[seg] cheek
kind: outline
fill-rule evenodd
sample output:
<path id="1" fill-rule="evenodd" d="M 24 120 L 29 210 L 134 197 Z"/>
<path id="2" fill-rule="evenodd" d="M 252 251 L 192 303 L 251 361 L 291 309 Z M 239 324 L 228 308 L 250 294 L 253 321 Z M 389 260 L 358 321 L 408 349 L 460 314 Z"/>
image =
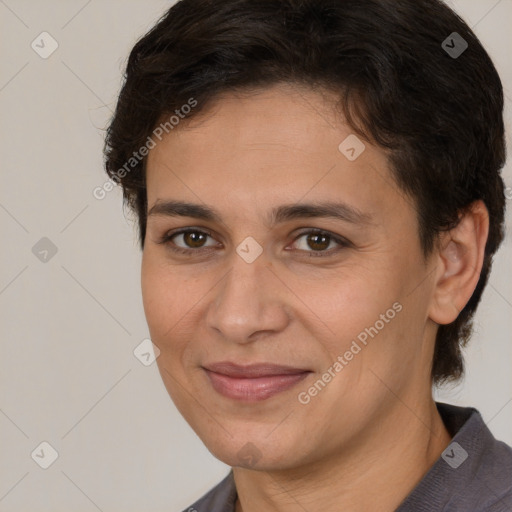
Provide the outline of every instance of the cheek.
<path id="1" fill-rule="evenodd" d="M 144 249 L 141 272 L 141 283 L 144 311 L 152 342 L 159 348 L 160 354 L 156 361 L 162 380 L 169 394 L 180 411 L 184 414 L 187 409 L 186 399 L 182 396 L 183 384 L 185 380 L 183 362 L 186 354 L 187 336 L 184 332 L 186 313 L 192 306 L 186 303 L 187 294 L 183 292 L 182 284 L 176 272 L 153 256 L 150 250 Z"/>
<path id="2" fill-rule="evenodd" d="M 161 278 L 161 274 L 158 270 L 158 268 L 147 249 L 144 249 L 142 261 L 141 274 L 141 285 L 144 310 L 146 318 L 152 337 L 162 329 L 162 323 L 164 320 L 162 312 L 166 310 L 168 298 L 165 293 L 166 285 L 162 286 Z M 157 340 L 153 339 L 154 343 Z"/>
<path id="3" fill-rule="evenodd" d="M 151 250 L 145 249 L 142 260 L 141 283 L 143 303 L 146 318 L 153 342 L 162 347 L 166 344 L 166 340 L 171 336 L 181 318 L 185 313 L 187 307 L 186 300 L 187 295 L 183 293 L 183 286 L 176 271 L 165 265 L 151 254 Z"/>
<path id="4" fill-rule="evenodd" d="M 150 249 L 143 253 L 141 276 L 141 285 L 144 310 L 152 341 L 160 348 L 162 358 L 171 362 L 175 365 L 184 360 L 189 342 L 193 338 L 198 326 L 197 319 L 201 314 L 209 290 L 212 286 L 203 274 L 197 275 L 193 272 L 185 272 L 184 267 L 169 265 L 161 256 L 152 253 Z"/>
<path id="5" fill-rule="evenodd" d="M 324 331 L 326 338 L 330 340 L 331 349 L 335 351 L 337 356 L 341 350 L 367 328 L 373 326 L 377 321 L 381 322 L 380 315 L 386 313 L 400 297 L 400 284 L 397 280 L 389 279 L 389 273 L 379 271 L 378 267 L 374 264 L 373 268 L 340 268 L 336 272 L 330 273 L 328 279 L 310 278 L 298 280 L 294 289 L 296 295 L 303 303 L 299 308 L 305 312 L 309 312 L 310 317 L 314 320 L 314 325 L 318 325 L 317 335 Z M 393 316 L 393 310 L 389 316 Z"/>
<path id="6" fill-rule="evenodd" d="M 325 397 L 329 396 L 335 401 L 342 396 L 347 400 L 354 386 L 358 387 L 357 395 L 361 398 L 364 389 L 373 391 L 368 396 L 379 396 L 373 387 L 381 385 L 369 368 L 391 382 L 407 371 L 420 343 L 414 342 L 421 339 L 422 317 L 425 308 L 418 301 L 418 295 L 410 295 L 407 265 L 386 264 L 383 257 L 380 262 L 375 261 L 370 265 L 341 269 L 327 279 L 302 280 L 301 286 L 297 281 L 297 294 L 308 307 L 300 309 L 306 314 L 309 308 L 310 325 L 316 326 L 312 336 L 322 344 L 324 370 L 337 374 L 335 382 Z M 341 366 L 332 367 L 342 356 Z M 420 298 L 423 291 L 419 290 Z"/>

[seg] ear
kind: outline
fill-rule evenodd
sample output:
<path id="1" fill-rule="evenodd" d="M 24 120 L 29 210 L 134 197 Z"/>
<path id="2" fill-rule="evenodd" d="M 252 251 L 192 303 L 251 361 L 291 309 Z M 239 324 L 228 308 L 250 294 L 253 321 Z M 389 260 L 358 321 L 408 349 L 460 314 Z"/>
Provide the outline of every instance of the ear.
<path id="1" fill-rule="evenodd" d="M 437 269 L 432 299 L 429 311 L 429 318 L 439 324 L 448 324 L 454 321 L 470 299 L 477 285 L 483 264 L 484 252 L 489 230 L 489 215 L 483 201 L 479 200 L 471 204 L 467 211 L 461 216 L 458 225 L 448 232 L 442 233 L 435 256 L 437 260 Z"/>

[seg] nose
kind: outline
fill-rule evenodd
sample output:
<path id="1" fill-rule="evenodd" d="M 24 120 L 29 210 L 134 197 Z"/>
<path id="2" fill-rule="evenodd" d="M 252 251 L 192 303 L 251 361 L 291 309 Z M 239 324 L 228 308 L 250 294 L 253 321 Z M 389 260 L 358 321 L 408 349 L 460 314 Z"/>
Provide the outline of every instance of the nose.
<path id="1" fill-rule="evenodd" d="M 232 267 L 214 290 L 216 294 L 210 304 L 206 318 L 208 328 L 214 330 L 226 340 L 239 344 L 248 344 L 262 337 L 277 333 L 285 329 L 290 320 L 286 301 L 287 289 L 276 275 L 264 253 L 250 264 L 234 253 Z"/>

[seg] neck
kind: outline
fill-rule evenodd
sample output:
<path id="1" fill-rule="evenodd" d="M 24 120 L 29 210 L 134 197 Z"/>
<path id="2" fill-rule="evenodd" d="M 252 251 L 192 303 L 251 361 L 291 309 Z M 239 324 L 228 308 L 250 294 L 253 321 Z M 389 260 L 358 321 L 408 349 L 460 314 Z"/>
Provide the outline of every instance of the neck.
<path id="1" fill-rule="evenodd" d="M 414 412 L 402 403 L 398 403 L 394 411 L 380 421 L 359 443 L 356 439 L 348 449 L 343 449 L 328 459 L 318 460 L 307 466 L 276 471 L 257 471 L 235 466 L 233 472 L 238 495 L 235 512 L 256 512 L 262 510 L 270 512 L 295 512 L 299 510 L 343 510 L 354 512 L 373 510 L 393 512 L 425 475 L 449 443 L 451 438 L 442 421 L 434 402 L 431 398 L 423 408 L 414 407 Z"/>

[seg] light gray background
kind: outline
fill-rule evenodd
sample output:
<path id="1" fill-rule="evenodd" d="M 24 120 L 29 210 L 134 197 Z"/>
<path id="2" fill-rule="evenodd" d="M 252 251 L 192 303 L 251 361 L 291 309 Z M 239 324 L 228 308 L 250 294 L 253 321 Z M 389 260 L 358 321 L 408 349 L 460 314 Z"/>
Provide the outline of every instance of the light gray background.
<path id="1" fill-rule="evenodd" d="M 124 65 L 132 45 L 173 2 L 158 0 L 70 0 L 0 0 L 1 69 L 0 74 L 0 129 L 2 186 L 0 196 L 2 251 L 0 294 L 2 345 L 0 395 L 1 466 L 0 471 L 0 512 L 84 511 L 177 511 L 186 507 L 225 475 L 229 467 L 213 458 L 177 412 L 162 383 L 155 364 L 146 367 L 134 357 L 133 350 L 148 334 L 141 303 L 139 276 L 140 256 L 133 225 L 123 215 L 119 188 L 100 201 L 94 198 L 91 191 L 106 180 L 102 167 L 103 131 L 114 107 Z M 467 376 L 462 384 L 436 393 L 442 401 L 478 407 L 493 433 L 512 445 L 511 317 L 512 307 L 511 225 L 509 212 L 506 244 L 500 249 L 476 322 L 477 331 L 467 352 Z M 494 60 L 506 88 L 508 144 L 511 148 L 512 46 L 512 0 L 461 0 L 451 3 L 475 30 Z M 44 440 L 56 449 L 60 457 L 46 470 L 39 467 L 30 454 Z M 30 46 L 42 31 L 48 31 L 60 46 L 48 59 L 42 59 Z M 42 237 L 48 237 L 59 250 L 48 262 L 39 261 L 31 249 Z M 503 172 L 508 186 L 512 186 L 510 161 Z"/>

